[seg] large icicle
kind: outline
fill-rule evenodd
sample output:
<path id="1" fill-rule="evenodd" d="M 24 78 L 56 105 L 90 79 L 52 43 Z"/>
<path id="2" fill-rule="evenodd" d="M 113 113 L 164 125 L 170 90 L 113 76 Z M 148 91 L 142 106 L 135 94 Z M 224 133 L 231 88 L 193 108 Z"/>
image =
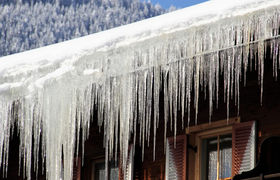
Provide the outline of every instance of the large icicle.
<path id="1" fill-rule="evenodd" d="M 164 121 L 164 143 L 169 126 L 176 137 L 178 112 L 181 110 L 182 126 L 189 126 L 192 120 L 196 125 L 199 114 L 199 101 L 203 100 L 200 94 L 202 90 L 209 101 L 209 123 L 216 102 L 216 108 L 220 98 L 219 87 L 224 85 L 224 98 L 227 108 L 227 118 L 229 118 L 230 100 L 234 99 L 239 114 L 239 85 L 243 74 L 245 84 L 247 69 L 255 67 L 258 71 L 260 84 L 262 93 L 264 65 L 268 45 L 270 46 L 274 69 L 274 75 L 277 79 L 277 71 L 280 66 L 279 49 L 279 12 L 280 2 L 276 0 L 262 1 L 264 0 L 234 1 L 214 0 L 206 3 L 159 17 L 67 42 L 15 55 L 0 58 L 0 168 L 6 175 L 8 164 L 9 142 L 16 124 L 19 137 L 20 161 L 23 177 L 30 180 L 32 162 L 37 172 L 39 164 L 34 160 L 40 157 L 48 180 L 60 180 L 63 166 L 63 179 L 72 179 L 73 158 L 84 153 L 84 142 L 89 136 L 90 123 L 93 112 L 97 110 L 97 125 L 104 129 L 104 144 L 107 164 L 120 151 L 122 168 L 126 166 L 130 144 L 135 144 L 137 136 L 144 152 L 145 147 L 150 145 L 150 135 L 153 134 L 153 153 L 155 159 L 156 131 L 160 121 L 159 103 L 160 93 L 163 93 Z M 195 109 L 194 117 L 190 115 L 192 105 Z M 82 143 L 82 152 L 79 152 L 79 143 Z M 219 84 L 221 74 L 223 78 L 223 83 Z"/>

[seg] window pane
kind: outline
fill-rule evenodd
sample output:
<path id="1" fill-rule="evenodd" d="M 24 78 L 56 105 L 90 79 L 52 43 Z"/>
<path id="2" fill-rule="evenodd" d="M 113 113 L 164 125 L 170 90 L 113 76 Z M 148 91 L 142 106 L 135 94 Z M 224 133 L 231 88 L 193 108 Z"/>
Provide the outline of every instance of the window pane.
<path id="1" fill-rule="evenodd" d="M 201 163 L 202 167 L 201 174 L 201 179 L 206 180 L 206 179 L 211 180 L 216 180 L 217 176 L 217 141 L 218 141 L 217 137 L 210 137 L 212 138 L 203 139 L 202 142 L 202 146 Z"/>
<path id="2" fill-rule="evenodd" d="M 224 178 L 231 177 L 231 172 L 232 154 L 232 135 L 230 134 L 226 134 L 228 135 L 221 135 L 220 138 L 220 167 L 219 178 Z"/>
<path id="3" fill-rule="evenodd" d="M 105 163 L 104 161 L 102 162 L 95 163 L 94 168 L 95 168 L 94 171 L 94 180 L 105 180 Z M 119 170 L 119 162 L 117 161 L 111 161 L 109 164 L 109 179 L 112 180 L 118 180 Z"/>
<path id="4" fill-rule="evenodd" d="M 94 180 L 105 180 L 105 162 L 101 162 L 99 163 L 95 163 L 95 171 Z"/>
<path id="5" fill-rule="evenodd" d="M 110 163 L 110 180 L 118 180 L 119 172 L 119 168 L 118 165 L 119 167 L 119 162 L 117 161 L 118 162 L 112 161 Z"/>

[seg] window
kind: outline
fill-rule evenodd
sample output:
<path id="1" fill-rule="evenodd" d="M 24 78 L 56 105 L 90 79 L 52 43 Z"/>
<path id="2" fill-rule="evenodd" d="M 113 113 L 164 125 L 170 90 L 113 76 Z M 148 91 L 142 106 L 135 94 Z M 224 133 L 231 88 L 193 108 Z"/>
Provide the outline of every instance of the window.
<path id="1" fill-rule="evenodd" d="M 208 129 L 206 130 L 204 125 L 200 125 L 200 127 L 196 127 L 190 130 L 196 135 L 196 144 L 198 148 L 198 152 L 196 153 L 195 168 L 195 179 L 200 180 L 231 179 L 234 175 L 239 174 L 243 171 L 247 171 L 255 167 L 255 130 L 256 126 L 254 121 L 242 123 L 232 121 L 229 125 L 225 124 L 228 121 L 219 121 L 213 124 L 214 128 L 207 124 Z M 215 126 L 218 125 L 219 127 Z"/>
<path id="2" fill-rule="evenodd" d="M 232 134 L 230 133 L 227 133 L 223 134 L 218 134 L 214 136 L 210 137 L 206 137 L 201 140 L 201 179 L 215 180 L 216 179 L 230 179 L 231 177 L 232 154 Z"/>
<path id="3" fill-rule="evenodd" d="M 108 180 L 123 180 L 121 179 L 132 180 L 133 178 L 134 162 L 133 149 L 134 149 L 133 145 L 130 145 L 129 148 L 128 155 L 126 163 L 126 169 L 124 170 L 121 168 L 122 166 L 119 159 L 115 160 L 112 160 L 108 162 Z M 106 180 L 105 177 L 106 162 L 105 162 L 104 158 L 102 159 L 96 159 L 92 160 L 92 164 L 91 166 L 92 170 L 91 177 L 92 180 Z"/>
<path id="4" fill-rule="evenodd" d="M 104 180 L 105 178 L 105 161 L 103 160 L 99 161 L 93 161 L 93 167 L 92 165 L 93 170 L 92 179 L 95 180 Z M 118 180 L 119 174 L 119 162 L 118 160 L 116 161 L 113 160 L 108 163 L 109 164 L 108 171 L 108 179 L 113 180 Z"/>
<path id="5" fill-rule="evenodd" d="M 255 133 L 256 129 L 256 121 L 245 122 L 241 123 L 239 117 L 226 120 L 217 121 L 210 123 L 203 124 L 186 128 L 186 135 L 177 136 L 176 138 L 170 137 L 167 142 L 166 147 L 165 179 L 193 179 L 197 180 L 220 179 L 231 179 L 236 175 L 244 171 L 248 171 L 254 168 L 256 163 L 256 137 Z M 176 143 L 174 143 L 175 139 L 176 139 Z"/>

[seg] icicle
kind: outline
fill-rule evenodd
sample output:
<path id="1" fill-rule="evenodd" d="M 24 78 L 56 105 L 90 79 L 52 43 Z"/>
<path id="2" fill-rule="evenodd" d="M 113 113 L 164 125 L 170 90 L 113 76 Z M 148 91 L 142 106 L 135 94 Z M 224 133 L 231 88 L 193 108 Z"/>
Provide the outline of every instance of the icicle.
<path id="1" fill-rule="evenodd" d="M 185 107 L 186 101 L 185 103 L 186 85 L 186 60 L 181 60 L 179 63 L 180 72 L 179 73 L 179 81 L 180 91 L 179 95 L 181 99 L 181 110 L 182 126 L 182 130 L 184 127 L 184 121 Z"/>
<path id="2" fill-rule="evenodd" d="M 231 58 L 231 62 L 230 60 L 231 68 L 230 73 L 231 81 L 230 94 L 231 98 L 229 99 L 233 99 L 234 91 L 233 93 L 234 87 L 234 80 L 235 80 L 234 76 L 235 78 L 234 73 L 235 67 L 234 65 L 236 61 L 235 50 L 235 48 L 233 48 L 230 50 Z"/>
<path id="3" fill-rule="evenodd" d="M 278 55 L 278 65 L 278 69 L 277 69 L 275 69 L 276 73 L 276 78 L 277 76 L 277 72 L 278 70 L 279 68 L 280 70 L 280 55 L 277 54 L 279 54 L 280 48 L 278 40 L 277 42 L 277 46 L 276 55 Z M 277 61 L 277 60 L 276 59 L 276 61 Z M 277 65 L 277 62 L 276 63 Z"/>
<path id="4" fill-rule="evenodd" d="M 193 72 L 194 70 L 193 67 L 193 63 L 194 59 L 193 58 L 189 58 L 188 60 L 187 58 L 187 78 L 186 87 L 186 91 L 187 97 L 186 95 L 187 101 L 186 103 L 187 105 L 188 122 L 188 128 L 190 124 L 190 114 L 191 98 L 192 84 L 193 84 L 192 82 L 194 74 L 193 76 Z"/>
<path id="5" fill-rule="evenodd" d="M 215 53 L 214 57 L 215 65 L 216 69 L 215 67 L 215 73 L 216 71 L 215 75 L 216 79 L 215 78 L 216 90 L 216 108 L 218 108 L 219 98 L 219 75 L 220 69 L 219 56 L 218 52 L 216 53 Z"/>
<path id="6" fill-rule="evenodd" d="M 271 52 L 270 53 L 271 59 L 273 59 L 273 75 L 275 78 L 276 81 L 277 79 L 277 69 L 278 71 L 277 63 L 278 47 L 278 40 L 276 45 L 276 41 L 274 38 L 270 43 Z"/>
<path id="7" fill-rule="evenodd" d="M 0 101 L 0 109 L 3 111 L 0 111 L 0 169 L 2 166 L 2 162 L 3 148 L 4 144 L 5 130 L 5 125 L 4 127 L 5 123 L 5 113 L 4 109 L 6 106 L 6 104 L 4 102 Z"/>
<path id="8" fill-rule="evenodd" d="M 233 60 L 232 61 L 230 54 L 229 56 L 229 52 L 227 52 L 228 57 L 227 60 L 228 61 L 227 64 L 227 71 L 226 69 L 227 73 L 226 72 L 227 76 L 227 81 L 226 79 L 227 83 L 226 82 L 227 86 L 226 90 L 227 96 L 226 94 L 227 98 L 227 102 L 226 100 L 227 104 L 227 123 L 229 119 L 229 110 L 230 112 L 229 108 L 230 94 L 231 82 L 230 84 L 231 78 L 231 73 L 232 67 L 231 63 Z"/>
<path id="9" fill-rule="evenodd" d="M 172 83 L 171 87 L 173 90 L 172 94 L 173 98 L 172 96 L 172 101 L 170 100 L 172 103 L 172 108 L 174 116 L 174 140 L 175 138 L 174 142 L 176 142 L 177 126 L 177 119 L 178 103 L 178 86 L 179 88 L 178 83 L 178 63 L 176 62 L 172 64 L 171 65 L 171 76 L 172 80 L 171 84 Z"/>
<path id="10" fill-rule="evenodd" d="M 200 77 L 199 79 L 200 71 L 200 57 L 199 57 L 195 59 L 195 66 L 196 70 L 195 68 L 194 78 L 195 88 L 194 86 L 195 96 L 194 101 L 195 109 L 196 113 L 195 111 L 195 125 L 197 125 L 197 121 L 198 109 L 199 91 L 199 81 Z"/>
<path id="11" fill-rule="evenodd" d="M 159 99 L 160 85 L 161 87 L 160 80 L 160 67 L 154 67 L 154 75 L 153 92 L 153 102 L 154 106 L 153 109 L 154 113 L 153 134 L 154 135 L 153 142 L 153 160 L 155 160 L 156 154 L 156 131 L 158 127 L 159 123 L 159 103 L 160 97 Z"/>
<path id="12" fill-rule="evenodd" d="M 146 120 L 146 138 L 149 148 L 150 137 L 151 121 L 151 115 L 152 105 L 153 93 L 152 89 L 153 85 L 153 72 L 150 68 L 147 73 L 148 73 L 147 79 L 146 100 L 146 116 L 145 114 Z"/>
<path id="13" fill-rule="evenodd" d="M 169 66 L 170 70 L 169 68 L 168 84 L 168 92 L 169 102 L 168 100 L 169 104 L 169 111 L 170 125 L 170 129 L 172 132 L 173 126 L 173 83 L 174 79 L 172 73 L 175 73 L 172 70 L 172 64 L 171 62 Z M 172 56 L 172 47 L 169 46 L 171 46 L 169 43 L 168 48 L 169 51 L 171 51 L 167 53 L 169 53 L 168 56 L 171 60 L 172 60 L 172 57 L 169 57 L 170 56 Z"/>
<path id="14" fill-rule="evenodd" d="M 34 119 L 33 124 L 33 132 L 34 132 L 33 136 L 34 146 L 33 150 L 34 164 L 34 169 L 36 173 L 36 179 L 38 176 L 38 172 L 39 166 L 38 161 L 39 157 L 39 153 L 41 133 L 41 122 L 42 118 L 41 115 L 42 109 L 40 107 L 38 102 L 37 102 L 34 109 L 35 109 Z"/>
<path id="15" fill-rule="evenodd" d="M 237 116 L 239 116 L 240 106 L 240 90 L 239 92 L 240 87 L 241 75 L 242 59 L 241 57 L 243 53 L 243 49 L 242 47 L 237 49 L 239 50 L 238 51 L 236 61 L 236 68 L 235 66 L 236 70 L 235 85 L 235 96 L 237 108 Z"/>
<path id="16" fill-rule="evenodd" d="M 114 114 L 114 118 L 113 116 L 115 123 L 115 161 L 117 161 L 118 144 L 119 136 L 118 132 L 119 132 L 119 102 L 120 101 L 119 98 L 120 94 L 119 96 L 119 92 L 118 83 L 119 85 L 118 79 L 114 77 L 113 80 L 113 104 Z"/>
<path id="17" fill-rule="evenodd" d="M 264 66 L 264 41 L 260 41 L 258 45 L 258 61 L 259 73 L 258 73 L 259 75 L 259 79 L 261 87 L 260 102 L 261 106 L 262 105 L 263 91 L 263 82 Z"/>
<path id="18" fill-rule="evenodd" d="M 167 123 L 169 119 L 169 110 L 170 112 L 169 106 L 168 89 L 167 81 L 169 80 L 167 80 L 168 74 L 168 67 L 165 67 L 163 74 L 164 72 L 163 82 L 164 80 L 164 151 L 166 151 L 166 146 L 167 138 L 166 140 L 167 127 Z"/>
<path id="19" fill-rule="evenodd" d="M 108 169 L 109 165 L 108 162 L 109 164 L 108 153 L 108 143 L 107 145 L 108 141 L 106 141 L 105 144 L 105 177 L 104 175 L 105 179 L 108 179 Z M 124 167 L 123 165 L 122 167 Z"/>
<path id="20" fill-rule="evenodd" d="M 211 119 L 213 108 L 213 91 L 212 91 L 214 87 L 215 77 L 215 66 L 213 58 L 214 58 L 212 54 L 211 53 L 211 57 L 209 57 L 209 73 L 208 78 L 209 84 L 208 82 L 209 92 L 209 123 L 211 123 Z"/>

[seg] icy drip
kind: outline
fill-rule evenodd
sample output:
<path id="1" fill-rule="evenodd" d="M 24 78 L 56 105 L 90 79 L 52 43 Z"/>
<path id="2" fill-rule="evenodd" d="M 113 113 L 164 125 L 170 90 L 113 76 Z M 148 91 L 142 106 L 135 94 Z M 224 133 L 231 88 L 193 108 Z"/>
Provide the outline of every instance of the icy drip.
<path id="1" fill-rule="evenodd" d="M 159 114 L 159 95 L 163 92 L 164 120 L 164 141 L 166 145 L 166 136 L 169 126 L 176 136 L 178 124 L 177 119 L 179 115 L 187 121 L 187 125 L 181 122 L 182 126 L 189 126 L 192 120 L 196 125 L 199 113 L 199 101 L 207 97 L 209 101 L 209 123 L 215 106 L 218 107 L 220 86 L 224 87 L 224 100 L 227 107 L 227 119 L 229 117 L 230 102 L 233 98 L 239 112 L 239 85 L 243 74 L 245 83 L 247 69 L 257 69 L 262 94 L 264 63 L 267 47 L 270 46 L 270 54 L 273 60 L 275 79 L 279 65 L 279 13 L 276 7 L 242 16 L 219 20 L 207 25 L 193 27 L 139 42 L 105 51 L 99 51 L 75 57 L 66 60 L 57 66 L 33 72 L 32 76 L 24 74 L 1 77 L 0 126 L 0 161 L 3 172 L 7 172 L 10 134 L 10 130 L 16 124 L 20 138 L 20 162 L 24 177 L 31 178 L 32 155 L 34 159 L 34 168 L 38 171 L 38 163 L 37 159 L 41 156 L 48 180 L 60 179 L 62 166 L 64 179 L 72 179 L 73 158 L 79 154 L 84 154 L 84 141 L 88 138 L 91 118 L 96 109 L 98 119 L 94 119 L 100 128 L 104 127 L 104 143 L 107 164 L 112 158 L 118 158 L 116 152 L 120 151 L 121 166 L 125 169 L 128 156 L 129 145 L 136 141 L 138 133 L 143 155 L 145 147 L 150 145 L 151 129 L 154 136 L 152 140 L 155 159 L 156 131 L 160 121 Z M 194 116 L 189 115 L 191 106 L 195 108 Z M 81 138 L 82 152 L 78 151 Z M 205 97 L 199 96 L 202 90 Z M 223 83 L 219 84 L 221 74 Z M 39 156 L 40 148 L 43 153 Z"/>
<path id="2" fill-rule="evenodd" d="M 1 167 L 3 172 L 2 174 L 6 176 L 5 172 L 7 172 L 8 164 L 9 149 L 10 131 L 10 127 L 13 126 L 13 121 L 12 117 L 13 113 L 12 109 L 12 105 L 8 103 L 4 102 L 1 101 L 0 105 L 0 109 L 5 110 L 0 113 L 0 123 L 1 121 L 0 128 L 0 135 L 1 133 L 0 140 L 0 167 Z"/>

